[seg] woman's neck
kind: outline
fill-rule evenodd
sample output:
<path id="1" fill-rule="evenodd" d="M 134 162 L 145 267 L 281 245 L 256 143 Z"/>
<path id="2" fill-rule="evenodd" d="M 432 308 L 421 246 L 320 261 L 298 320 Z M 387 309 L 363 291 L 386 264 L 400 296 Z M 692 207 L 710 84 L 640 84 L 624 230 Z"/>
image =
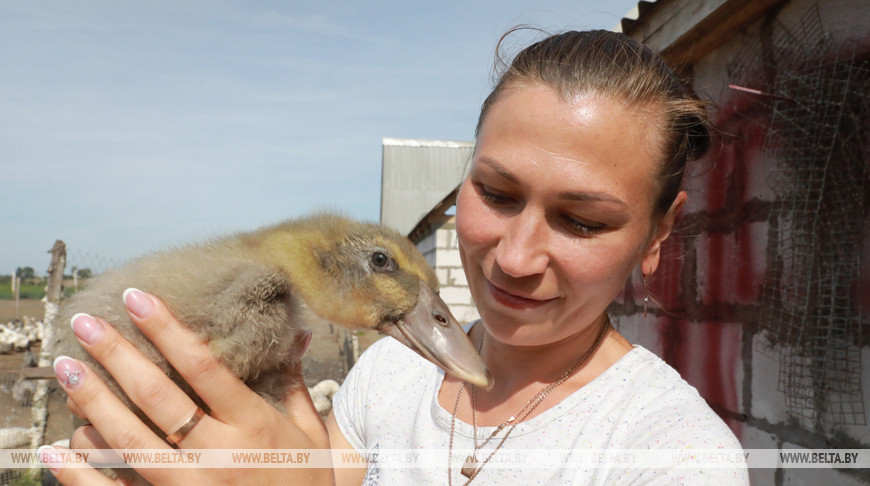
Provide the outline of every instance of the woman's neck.
<path id="1" fill-rule="evenodd" d="M 495 379 L 495 385 L 491 391 L 476 390 L 478 408 L 482 409 L 516 399 L 518 394 L 524 396 L 557 380 L 574 367 L 599 340 L 597 347 L 593 350 L 562 387 L 568 392 L 578 389 L 602 373 L 631 349 L 630 344 L 610 327 L 606 314 L 579 332 L 559 341 L 539 346 L 516 346 L 499 341 L 487 333 L 485 325 L 476 325 L 471 334 L 472 341 L 481 346 L 481 354 L 487 367 Z M 603 325 L 605 334 L 598 339 Z"/>

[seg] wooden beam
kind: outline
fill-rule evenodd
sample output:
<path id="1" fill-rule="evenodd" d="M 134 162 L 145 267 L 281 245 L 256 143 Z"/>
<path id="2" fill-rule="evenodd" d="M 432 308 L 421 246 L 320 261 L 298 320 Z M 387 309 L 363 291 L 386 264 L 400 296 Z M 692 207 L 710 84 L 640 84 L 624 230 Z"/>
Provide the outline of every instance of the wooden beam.
<path id="1" fill-rule="evenodd" d="M 445 214 L 449 208 L 455 205 L 459 189 L 461 185 L 457 185 L 457 187 L 452 191 L 433 208 L 407 235 L 410 240 L 416 245 L 428 234 L 432 226 L 440 225 L 447 221 L 452 217 Z"/>
<path id="2" fill-rule="evenodd" d="M 686 69 L 732 38 L 741 30 L 762 19 L 767 12 L 790 0 L 661 0 L 653 4 L 643 3 L 645 7 L 638 10 L 642 13 L 637 20 L 623 23 L 623 29 L 626 34 L 646 44 L 661 54 L 668 63 L 681 70 Z"/>

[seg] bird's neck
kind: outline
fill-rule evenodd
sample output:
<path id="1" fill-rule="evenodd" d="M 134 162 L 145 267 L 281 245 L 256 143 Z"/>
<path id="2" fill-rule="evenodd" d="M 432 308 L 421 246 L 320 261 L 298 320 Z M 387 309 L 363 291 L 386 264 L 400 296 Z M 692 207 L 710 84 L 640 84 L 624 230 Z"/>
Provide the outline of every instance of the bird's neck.
<path id="1" fill-rule="evenodd" d="M 285 274 L 293 289 L 294 294 L 302 300 L 310 311 L 320 318 L 347 327 L 360 327 L 352 324 L 371 321 L 368 309 L 348 304 L 360 299 L 347 294 L 357 292 L 351 286 L 340 285 L 334 276 L 328 275 L 320 256 L 330 251 L 328 240 L 320 231 L 299 230 L 292 239 L 281 237 L 267 238 L 259 243 L 259 254 L 265 264 L 280 268 Z"/>
<path id="2" fill-rule="evenodd" d="M 293 238 L 288 238 L 284 235 L 271 235 L 259 241 L 255 242 L 258 258 L 266 265 L 280 269 L 285 275 L 293 287 L 295 292 L 307 302 L 310 296 L 316 295 L 321 292 L 329 291 L 329 279 L 317 277 L 323 274 L 317 256 L 317 250 L 325 247 L 322 234 L 312 231 L 299 230 L 295 232 Z"/>

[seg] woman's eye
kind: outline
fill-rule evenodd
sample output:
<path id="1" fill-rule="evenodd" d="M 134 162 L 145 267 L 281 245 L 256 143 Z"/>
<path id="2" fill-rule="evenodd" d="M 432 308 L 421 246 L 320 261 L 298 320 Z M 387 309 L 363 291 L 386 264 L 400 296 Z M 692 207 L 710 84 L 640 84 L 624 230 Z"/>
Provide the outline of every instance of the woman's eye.
<path id="1" fill-rule="evenodd" d="M 577 234 L 584 237 L 591 237 L 596 235 L 606 228 L 603 224 L 595 223 L 585 222 L 567 215 L 562 218 L 567 229 L 573 233 Z"/>
<path id="2" fill-rule="evenodd" d="M 495 205 L 499 205 L 507 203 L 512 200 L 508 197 L 503 195 L 495 192 L 486 186 L 482 184 L 478 186 L 478 191 L 482 200 L 488 204 Z"/>

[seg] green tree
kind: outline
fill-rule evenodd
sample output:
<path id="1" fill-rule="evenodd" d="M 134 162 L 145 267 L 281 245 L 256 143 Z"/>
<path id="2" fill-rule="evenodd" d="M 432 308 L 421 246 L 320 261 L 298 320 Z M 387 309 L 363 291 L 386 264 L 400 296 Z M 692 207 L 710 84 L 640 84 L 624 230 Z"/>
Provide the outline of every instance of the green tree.
<path id="1" fill-rule="evenodd" d="M 16 272 L 17 276 L 23 279 L 29 278 L 33 278 L 35 275 L 35 270 L 31 267 L 17 267 Z"/>

